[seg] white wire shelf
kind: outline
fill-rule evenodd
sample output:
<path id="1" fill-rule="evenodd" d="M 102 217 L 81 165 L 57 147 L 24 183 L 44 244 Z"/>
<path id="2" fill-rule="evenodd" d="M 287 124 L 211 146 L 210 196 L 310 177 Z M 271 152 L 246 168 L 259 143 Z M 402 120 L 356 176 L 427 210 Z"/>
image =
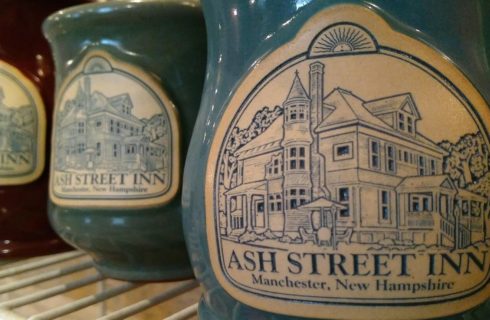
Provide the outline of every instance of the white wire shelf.
<path id="1" fill-rule="evenodd" d="M 173 320 L 196 319 L 197 304 L 200 294 L 197 281 L 193 280 L 163 283 L 137 283 L 127 282 L 105 278 L 94 267 L 89 257 L 83 253 L 76 251 L 49 256 L 30 259 L 23 261 L 0 266 L 0 320 L 48 320 L 55 319 L 78 320 L 116 320 L 123 319 L 146 320 Z"/>

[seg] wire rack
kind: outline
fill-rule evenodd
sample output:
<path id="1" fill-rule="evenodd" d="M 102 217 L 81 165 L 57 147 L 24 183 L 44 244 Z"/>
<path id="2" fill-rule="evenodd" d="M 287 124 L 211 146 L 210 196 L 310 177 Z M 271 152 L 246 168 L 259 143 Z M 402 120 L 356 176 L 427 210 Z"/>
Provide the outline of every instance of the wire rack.
<path id="1" fill-rule="evenodd" d="M 196 319 L 197 304 L 200 294 L 197 281 L 193 280 L 165 283 L 136 283 L 107 279 L 95 269 L 89 257 L 81 252 L 69 252 L 50 256 L 25 260 L 0 266 L 0 320 L 49 320 L 53 319 L 86 320 L 92 319 L 103 320 L 131 319 L 138 320 L 156 320 L 160 319 L 171 320 Z"/>

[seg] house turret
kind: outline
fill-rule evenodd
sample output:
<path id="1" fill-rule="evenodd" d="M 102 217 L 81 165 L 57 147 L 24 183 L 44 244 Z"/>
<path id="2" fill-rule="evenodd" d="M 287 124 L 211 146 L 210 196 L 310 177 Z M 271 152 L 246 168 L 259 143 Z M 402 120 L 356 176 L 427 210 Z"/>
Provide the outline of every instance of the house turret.
<path id="1" fill-rule="evenodd" d="M 296 143 L 298 142 L 311 144 L 313 140 L 310 128 L 310 105 L 311 101 L 300 79 L 297 70 L 292 85 L 286 100 L 283 102 L 284 112 L 284 134 L 283 145 L 286 145 L 291 142 Z"/>
<path id="2" fill-rule="evenodd" d="M 283 183 L 284 201 L 284 206 L 286 217 L 295 216 L 296 208 L 311 201 L 311 188 L 312 188 L 310 163 L 311 157 L 311 144 L 313 140 L 311 133 L 310 113 L 311 101 L 296 71 L 291 88 L 287 97 L 283 104 L 284 110 L 284 136 L 282 142 L 284 153 L 284 179 Z M 286 218 L 286 221 L 294 221 L 294 219 Z M 292 230 L 298 226 L 291 226 Z M 286 224 L 286 232 L 288 228 Z"/>

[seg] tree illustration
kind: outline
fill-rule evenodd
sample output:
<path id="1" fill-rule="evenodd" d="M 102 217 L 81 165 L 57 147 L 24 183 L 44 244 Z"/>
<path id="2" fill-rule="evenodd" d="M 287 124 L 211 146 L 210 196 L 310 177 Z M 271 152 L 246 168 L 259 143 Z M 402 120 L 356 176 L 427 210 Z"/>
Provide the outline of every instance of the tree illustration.
<path id="1" fill-rule="evenodd" d="M 490 155 L 487 144 L 481 133 L 475 133 L 467 134 L 460 138 L 457 143 L 452 143 L 448 141 L 443 141 L 438 145 L 450 153 L 444 159 L 443 168 L 445 173 L 449 175 L 452 180 L 460 187 L 465 188 L 472 185 L 485 175 L 489 171 Z"/>
<path id="2" fill-rule="evenodd" d="M 155 142 L 163 137 L 167 134 L 167 128 L 165 116 L 162 114 L 158 114 L 153 116 L 148 120 L 143 128 L 143 135 L 148 138 L 149 138 L 151 142 Z"/>
<path id="3" fill-rule="evenodd" d="M 479 180 L 468 186 L 468 189 L 471 191 L 481 195 L 484 196 L 490 197 L 490 172 L 486 172 L 486 174 L 481 178 Z"/>
<path id="4" fill-rule="evenodd" d="M 261 110 L 257 111 L 248 127 L 243 129 L 236 127 L 232 129 L 230 136 L 226 144 L 222 163 L 220 167 L 220 178 L 225 189 L 228 190 L 235 187 L 238 162 L 236 156 L 236 151 L 240 148 L 254 139 L 266 130 L 274 121 L 278 117 L 282 115 L 283 109 L 279 106 L 275 106 L 272 111 L 268 106 L 264 106 Z"/>

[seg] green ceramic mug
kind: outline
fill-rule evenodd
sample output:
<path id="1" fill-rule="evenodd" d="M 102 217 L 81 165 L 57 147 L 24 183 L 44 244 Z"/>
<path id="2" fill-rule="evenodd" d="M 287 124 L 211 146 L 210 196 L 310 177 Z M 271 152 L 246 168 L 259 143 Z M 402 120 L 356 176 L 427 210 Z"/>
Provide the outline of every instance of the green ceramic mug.
<path id="1" fill-rule="evenodd" d="M 184 157 L 198 110 L 205 70 L 206 50 L 204 24 L 200 8 L 196 1 L 119 1 L 78 6 L 55 13 L 45 21 L 44 32 L 52 47 L 56 70 L 56 97 L 52 143 L 50 186 L 50 219 L 54 228 L 67 242 L 89 253 L 93 258 L 98 269 L 107 276 L 135 281 L 183 279 L 192 276 L 182 233 L 180 196 L 181 174 Z"/>

